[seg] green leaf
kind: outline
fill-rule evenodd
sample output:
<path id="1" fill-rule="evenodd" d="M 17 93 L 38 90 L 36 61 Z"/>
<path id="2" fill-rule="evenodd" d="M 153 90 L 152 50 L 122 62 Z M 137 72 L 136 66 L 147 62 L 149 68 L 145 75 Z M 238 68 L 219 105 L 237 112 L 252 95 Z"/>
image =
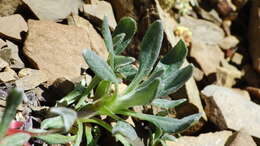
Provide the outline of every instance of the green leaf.
<path id="1" fill-rule="evenodd" d="M 109 28 L 108 19 L 106 15 L 103 20 L 102 29 L 102 33 L 106 47 L 107 47 L 109 53 L 114 54 L 113 45 L 112 36 Z"/>
<path id="2" fill-rule="evenodd" d="M 135 58 L 131 57 L 122 56 L 118 55 L 116 55 L 114 59 L 115 59 L 115 67 L 116 69 L 123 66 L 128 65 L 134 62 L 135 60 Z"/>
<path id="3" fill-rule="evenodd" d="M 114 126 L 112 130 L 112 134 L 114 135 L 119 133 L 128 139 L 128 140 L 133 141 L 137 140 L 138 138 L 137 134 L 135 130 L 131 125 L 127 123 L 122 121 L 118 121 L 115 126 Z"/>
<path id="4" fill-rule="evenodd" d="M 136 32 L 137 28 L 137 24 L 136 24 L 135 20 L 129 17 L 125 17 L 121 19 L 118 23 L 118 24 L 113 33 L 113 37 L 118 36 L 116 35 L 124 33 L 125 35 L 123 42 L 118 45 L 115 46 L 115 54 L 119 54 L 123 52 L 126 47 L 128 46 L 131 41 L 133 37 Z"/>
<path id="5" fill-rule="evenodd" d="M 162 96 L 166 96 L 176 91 L 183 86 L 188 79 L 192 76 L 193 71 L 193 67 L 192 65 L 188 65 L 187 67 L 181 69 L 174 72 L 173 72 L 169 75 L 163 79 L 162 78 L 162 82 L 161 87 L 159 92 L 158 97 Z"/>
<path id="6" fill-rule="evenodd" d="M 87 125 L 85 127 L 85 133 L 87 142 L 87 146 L 95 146 L 96 145 L 92 134 L 92 128 Z"/>
<path id="7" fill-rule="evenodd" d="M 54 117 L 46 119 L 41 122 L 41 129 L 62 129 L 64 128 L 64 124 L 63 120 L 61 116 L 56 116 L 58 117 Z"/>
<path id="8" fill-rule="evenodd" d="M 0 130 L 0 139 L 5 135 L 6 131 L 8 128 L 10 123 L 13 119 L 14 118 L 16 113 L 16 109 L 21 102 L 22 102 L 23 96 L 25 96 L 23 92 L 17 89 L 13 89 L 9 94 L 7 98 L 5 111 L 4 112 L 3 116 L 1 117 Z"/>
<path id="9" fill-rule="evenodd" d="M 127 65 L 120 67 L 116 70 L 121 76 L 122 74 L 123 78 L 132 79 L 133 76 L 134 78 L 134 76 L 137 72 L 138 71 L 137 68 L 136 69 L 133 65 L 129 64 L 130 65 Z"/>
<path id="10" fill-rule="evenodd" d="M 160 83 L 160 81 L 161 80 L 157 79 L 155 80 L 146 86 L 141 87 L 134 90 L 130 92 L 129 93 L 122 96 L 117 97 L 115 101 L 109 106 L 114 112 L 119 109 L 126 109 L 130 107 L 132 107 L 138 105 L 144 105 L 150 103 L 157 95 L 158 87 Z"/>
<path id="11" fill-rule="evenodd" d="M 167 133 L 165 133 L 161 138 L 162 140 L 167 141 L 175 141 L 178 139 L 176 137 Z"/>
<path id="12" fill-rule="evenodd" d="M 125 137 L 120 134 L 116 134 L 115 136 L 117 141 L 120 141 L 123 145 L 124 146 L 132 146 Z"/>
<path id="13" fill-rule="evenodd" d="M 145 34 L 144 38 L 141 43 L 141 49 L 139 58 L 140 64 L 140 68 L 139 66 L 138 72 L 133 80 L 130 84 L 127 89 L 127 93 L 131 91 L 135 88 L 136 88 L 139 83 L 148 75 L 153 68 L 153 66 L 155 63 L 159 55 L 160 49 L 162 44 L 163 36 L 163 27 L 161 21 L 155 21 L 154 23 L 149 26 L 148 30 Z"/>
<path id="14" fill-rule="evenodd" d="M 201 118 L 201 114 L 200 113 L 191 115 L 183 118 L 181 119 L 176 119 L 174 118 L 157 116 L 144 114 L 140 113 L 136 113 L 132 111 L 120 111 L 119 114 L 121 114 L 131 116 L 138 118 L 142 120 L 148 121 L 152 123 L 156 126 L 164 131 L 164 132 L 169 133 L 178 133 L 183 131 L 188 128 L 196 122 Z"/>
<path id="15" fill-rule="evenodd" d="M 46 134 L 42 135 L 34 136 L 39 139 L 40 139 L 45 142 L 49 144 L 65 144 L 75 140 L 76 138 L 76 136 L 66 136 L 59 134 Z"/>
<path id="16" fill-rule="evenodd" d="M 74 111 L 70 109 L 62 107 L 54 107 L 53 109 L 52 107 L 50 111 L 53 113 L 60 115 L 62 117 L 64 124 L 65 131 L 67 132 L 69 131 L 71 127 L 74 123 L 77 118 L 77 113 Z"/>
<path id="17" fill-rule="evenodd" d="M 117 83 L 118 81 L 113 71 L 108 64 L 104 61 L 94 52 L 88 49 L 86 49 L 83 53 L 84 58 L 87 63 L 93 72 L 99 77 L 104 80 L 107 80 L 112 82 Z"/>
<path id="18" fill-rule="evenodd" d="M 80 146 L 81 140 L 82 142 L 83 130 L 83 123 L 82 123 L 78 121 L 77 122 L 78 130 L 75 142 L 73 146 Z"/>
<path id="19" fill-rule="evenodd" d="M 81 84 L 77 84 L 73 91 L 72 91 L 67 95 L 57 102 L 58 105 L 61 106 L 67 106 L 75 102 L 78 98 L 83 92 L 83 91 L 87 89 L 85 88 L 86 84 L 86 81 L 83 80 L 79 83 Z"/>
<path id="20" fill-rule="evenodd" d="M 108 93 L 110 89 L 111 82 L 110 81 L 102 80 L 97 87 L 96 91 L 95 92 L 95 97 L 93 98 L 97 99 L 107 94 L 108 94 Z"/>
<path id="21" fill-rule="evenodd" d="M 123 41 L 126 35 L 125 33 L 120 33 L 122 34 L 118 34 L 112 38 L 114 47 L 118 46 L 116 45 L 121 45 L 121 44 Z"/>
<path id="22" fill-rule="evenodd" d="M 179 105 L 185 102 L 187 100 L 185 99 L 174 100 L 160 99 L 154 99 L 151 104 L 154 106 L 161 107 L 159 108 L 169 109 L 174 108 Z"/>
<path id="23" fill-rule="evenodd" d="M 21 146 L 25 144 L 27 142 L 28 142 L 31 137 L 29 134 L 25 133 L 18 133 L 16 134 L 15 134 L 5 137 L 4 138 L 0 140 L 0 146 Z"/>

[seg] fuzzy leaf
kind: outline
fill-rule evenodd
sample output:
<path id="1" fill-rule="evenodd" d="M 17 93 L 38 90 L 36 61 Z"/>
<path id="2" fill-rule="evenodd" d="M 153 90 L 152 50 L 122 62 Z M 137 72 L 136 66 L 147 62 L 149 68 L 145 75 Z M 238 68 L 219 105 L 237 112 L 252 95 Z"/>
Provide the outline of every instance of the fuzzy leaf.
<path id="1" fill-rule="evenodd" d="M 70 130 L 71 127 L 74 123 L 77 118 L 77 113 L 74 111 L 70 109 L 62 107 L 54 107 L 56 108 L 51 108 L 51 112 L 59 115 L 62 117 L 64 123 L 64 127 L 66 132 Z"/>
<path id="2" fill-rule="evenodd" d="M 162 79 L 162 82 L 161 87 L 159 92 L 158 97 L 162 96 L 166 96 L 176 91 L 183 86 L 188 79 L 192 76 L 193 70 L 193 66 L 191 65 L 186 66 L 188 67 L 183 68 L 172 73 L 166 77 Z"/>
<path id="3" fill-rule="evenodd" d="M 179 105 L 185 102 L 187 100 L 185 99 L 174 100 L 160 99 L 154 99 L 152 103 L 150 103 L 154 106 L 161 107 L 159 108 L 169 109 L 174 108 Z"/>
<path id="4" fill-rule="evenodd" d="M 123 76 L 123 78 L 128 78 L 126 79 L 130 78 L 134 77 L 134 76 L 137 72 L 138 71 L 133 65 L 129 64 L 130 65 L 126 65 L 118 68 L 119 69 L 115 70 Z"/>
<path id="5" fill-rule="evenodd" d="M 28 142 L 31 137 L 32 136 L 26 133 L 16 133 L 18 134 L 14 134 L 10 136 L 8 136 L 0 140 L 0 146 L 21 146 L 25 144 L 27 142 Z"/>
<path id="6" fill-rule="evenodd" d="M 174 118 L 157 116 L 144 114 L 140 113 L 136 113 L 131 111 L 120 111 L 120 114 L 131 116 L 138 118 L 142 120 L 148 121 L 152 123 L 156 126 L 164 131 L 164 132 L 169 133 L 177 133 L 181 132 L 187 128 L 188 128 L 193 124 L 198 121 L 201 117 L 201 115 L 200 113 L 191 115 L 183 118 L 181 119 L 176 119 Z"/>
<path id="7" fill-rule="evenodd" d="M 112 36 L 109 28 L 108 19 L 106 15 L 103 20 L 102 29 L 102 33 L 106 47 L 107 48 L 109 53 L 114 54 L 113 45 Z"/>
<path id="8" fill-rule="evenodd" d="M 120 33 L 122 34 L 118 34 L 112 38 L 114 47 L 118 46 L 116 45 L 121 45 L 121 44 L 123 41 L 126 35 L 125 33 Z"/>
<path id="9" fill-rule="evenodd" d="M 112 130 L 112 134 L 114 135 L 118 133 L 119 133 L 128 139 L 132 141 L 138 140 L 137 139 L 138 137 L 134 128 L 129 124 L 125 122 L 119 121 L 118 121 L 115 126 L 114 126 Z"/>
<path id="10" fill-rule="evenodd" d="M 112 109 L 126 109 L 130 107 L 132 107 L 138 105 L 145 105 L 149 103 L 156 97 L 158 89 L 159 83 L 160 85 L 160 81 L 161 80 L 157 79 L 155 80 L 146 86 L 138 88 L 130 92 L 129 93 L 122 96 L 117 97 L 116 100 L 117 101 L 114 101 L 112 105 Z"/>
<path id="11" fill-rule="evenodd" d="M 128 65 L 134 62 L 135 60 L 135 58 L 131 57 L 122 56 L 116 55 L 118 56 L 115 56 L 114 60 L 115 58 L 115 68 L 118 68 L 123 66 Z"/>
<path id="12" fill-rule="evenodd" d="M 46 119 L 41 122 L 41 129 L 60 129 L 64 128 L 64 124 L 63 120 L 61 116 L 59 116 L 55 117 Z"/>
<path id="13" fill-rule="evenodd" d="M 36 138 L 40 139 L 49 144 L 65 144 L 75 140 L 76 138 L 76 136 L 66 136 L 59 134 L 47 134 L 45 135 L 46 134 L 42 135 L 35 136 Z"/>
<path id="14" fill-rule="evenodd" d="M 140 64 L 138 71 L 138 72 L 133 80 L 128 87 L 127 92 L 125 93 L 129 92 L 135 88 L 136 88 L 139 83 L 143 80 L 145 76 L 149 75 L 150 71 L 153 69 L 153 65 L 154 65 L 158 57 L 162 43 L 163 37 L 163 27 L 161 21 L 155 21 L 154 23 L 150 25 L 146 33 L 145 34 L 144 38 L 141 43 L 141 49 L 139 58 Z"/>
<path id="15" fill-rule="evenodd" d="M 7 98 L 5 111 L 4 112 L 3 116 L 1 117 L 0 130 L 0 138 L 4 136 L 8 128 L 10 123 L 13 119 L 15 117 L 16 111 L 17 106 L 22 102 L 23 96 L 25 96 L 23 92 L 18 90 L 19 89 L 13 89 L 9 94 Z"/>
<path id="16" fill-rule="evenodd" d="M 83 53 L 84 58 L 87 63 L 93 72 L 99 77 L 104 80 L 107 80 L 115 83 L 118 82 L 118 81 L 113 71 L 107 63 L 97 55 L 96 54 L 96 53 L 88 49 L 86 49 Z"/>
<path id="17" fill-rule="evenodd" d="M 114 32 L 113 33 L 113 37 L 117 36 L 119 34 L 125 33 L 125 36 L 123 42 L 119 44 L 116 46 L 115 47 L 115 54 L 119 54 L 124 51 L 124 50 L 128 45 L 131 41 L 133 37 L 136 32 L 137 28 L 137 25 L 135 20 L 129 17 L 125 17 L 121 19 L 118 23 L 117 27 L 116 27 Z"/>

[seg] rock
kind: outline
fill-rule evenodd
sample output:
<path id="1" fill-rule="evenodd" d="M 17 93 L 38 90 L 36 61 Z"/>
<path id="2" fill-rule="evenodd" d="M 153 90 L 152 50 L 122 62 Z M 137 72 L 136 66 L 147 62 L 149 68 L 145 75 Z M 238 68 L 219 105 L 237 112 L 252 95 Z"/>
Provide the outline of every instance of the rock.
<path id="1" fill-rule="evenodd" d="M 238 45 L 239 41 L 235 36 L 228 36 L 226 37 L 222 40 L 221 41 L 219 44 L 219 45 L 222 49 L 227 50 L 234 47 Z"/>
<path id="2" fill-rule="evenodd" d="M 243 90 L 238 88 L 232 88 L 232 89 L 235 93 L 239 94 L 245 98 L 250 101 L 251 99 L 248 91 L 247 90 Z"/>
<path id="3" fill-rule="evenodd" d="M 7 40 L 7 47 L 4 48 L 0 50 L 0 57 L 7 62 L 12 69 L 20 69 L 24 67 L 24 63 L 23 62 L 20 58 L 19 56 L 19 52 L 18 52 L 19 50 L 17 45 Z"/>
<path id="4" fill-rule="evenodd" d="M 207 45 L 216 45 L 220 43 L 223 40 L 224 36 L 224 31 L 218 26 L 213 23 L 204 20 L 198 19 L 197 19 L 187 16 L 180 18 L 180 25 L 187 27 L 191 30 L 192 34 L 192 39 L 193 41 L 196 40 L 200 41 L 206 44 Z"/>
<path id="5" fill-rule="evenodd" d="M 102 24 L 104 16 L 107 16 L 108 18 L 109 26 L 114 29 L 115 28 L 117 24 L 114 15 L 113 10 L 111 4 L 105 1 L 98 1 L 97 4 L 84 4 L 83 9 L 84 15 L 90 20 L 94 20 L 92 21 L 98 24 Z"/>
<path id="6" fill-rule="evenodd" d="M 59 97 L 63 97 L 65 96 L 74 89 L 74 83 L 63 77 L 62 78 L 58 78 L 58 79 L 54 81 L 51 87 L 53 92 L 55 92 L 55 94 Z"/>
<path id="7" fill-rule="evenodd" d="M 81 0 L 43 0 L 45 1 L 39 0 L 23 0 L 23 1 L 32 11 L 40 20 L 44 20 L 61 21 L 61 20 L 66 18 L 72 13 L 78 13 L 78 9 L 82 6 L 82 4 Z"/>
<path id="8" fill-rule="evenodd" d="M 15 71 L 8 67 L 6 67 L 4 71 L 5 72 L 0 72 L 0 82 L 6 83 L 9 82 L 13 81 L 17 79 L 18 79 L 18 77 Z"/>
<path id="9" fill-rule="evenodd" d="M 6 42 L 4 40 L 0 39 L 0 49 L 1 49 L 6 46 Z"/>
<path id="10" fill-rule="evenodd" d="M 97 52 L 98 55 L 102 56 L 105 60 L 108 54 L 105 47 L 104 42 L 101 37 L 90 24 L 87 31 L 82 28 L 75 26 L 70 26 L 59 24 L 53 22 L 47 21 L 39 21 L 29 20 L 28 24 L 29 28 L 29 32 L 24 44 L 24 48 L 23 49 L 24 53 L 28 58 L 34 67 L 47 73 L 49 80 L 53 81 L 60 77 L 64 77 L 71 80 L 80 76 L 81 68 L 87 68 L 87 65 L 84 60 L 82 56 L 82 52 L 85 48 L 89 48 Z"/>
<path id="11" fill-rule="evenodd" d="M 242 130 L 242 131 L 237 132 L 235 133 L 231 136 L 233 140 L 232 141 L 228 146 L 257 146 L 252 137 L 247 133 Z"/>
<path id="12" fill-rule="evenodd" d="M 219 131 L 221 132 L 216 132 L 212 133 L 212 132 L 204 134 L 200 134 L 198 137 L 192 136 L 183 136 L 179 138 L 178 138 L 176 142 L 171 142 L 167 141 L 166 144 L 169 146 L 226 146 L 225 144 L 228 140 L 228 139 L 232 134 L 232 132 L 230 131 Z"/>
<path id="13" fill-rule="evenodd" d="M 9 65 L 6 61 L 1 58 L 0 59 L 0 70 L 1 70 Z"/>
<path id="14" fill-rule="evenodd" d="M 6 17 L 0 17 L 0 37 L 7 37 L 11 39 L 17 40 L 21 40 L 21 33 L 26 32 L 27 32 L 28 29 L 27 24 L 23 18 L 23 17 L 18 14 L 14 14 L 16 15 L 4 16 Z"/>
<path id="15" fill-rule="evenodd" d="M 216 72 L 217 79 L 217 85 L 221 85 L 225 87 L 232 87 L 236 82 L 235 78 L 236 79 L 240 79 L 242 77 L 243 73 L 236 68 L 236 67 L 229 64 L 226 61 L 222 61 L 223 66 L 221 67 L 217 67 L 217 74 Z"/>
<path id="16" fill-rule="evenodd" d="M 249 32 L 249 45 L 250 43 L 249 52 L 250 52 L 253 63 L 254 68 L 259 74 L 260 72 L 260 37 L 259 39 L 260 33 L 260 12 L 259 14 L 260 8 L 260 2 L 259 0 L 255 0 L 254 2 L 253 0 L 251 7 L 252 5 L 250 17 Z"/>
<path id="17" fill-rule="evenodd" d="M 191 53 L 190 51 L 190 56 L 193 57 L 200 66 L 202 70 L 207 76 L 211 74 L 216 72 L 217 71 L 217 67 L 219 66 L 222 59 L 224 59 L 224 54 L 221 50 L 217 45 L 207 45 L 203 42 L 199 41 L 193 41 L 192 44 Z M 213 56 L 218 56 L 216 57 L 211 57 Z"/>
<path id="18" fill-rule="evenodd" d="M 14 14 L 17 9 L 17 7 L 21 5 L 22 4 L 22 0 L 1 0 L 0 3 L 0 17 L 7 16 Z"/>
<path id="19" fill-rule="evenodd" d="M 243 64 L 242 63 L 243 57 L 240 53 L 235 52 L 233 56 L 231 57 L 231 61 L 236 64 L 239 65 Z"/>
<path id="20" fill-rule="evenodd" d="M 201 81 L 203 79 L 204 75 L 203 70 L 202 72 L 199 68 L 195 67 L 194 66 L 193 75 L 194 79 L 197 81 Z"/>
<path id="21" fill-rule="evenodd" d="M 244 97 L 238 94 L 231 89 L 215 85 L 210 85 L 205 87 L 202 91 L 206 104 L 205 111 L 210 121 L 211 121 L 221 129 L 231 129 L 237 131 L 244 129 L 246 132 L 255 137 L 260 138 L 260 127 L 259 123 L 260 119 L 260 115 L 258 114 L 260 111 L 260 106 L 250 101 Z"/>
<path id="22" fill-rule="evenodd" d="M 135 8 L 134 4 L 134 0 L 109 0 L 109 2 L 110 2 L 115 13 L 116 19 L 116 20 L 120 20 L 123 17 L 127 16 L 131 17 L 136 20 L 138 20 L 137 11 Z"/>
<path id="23" fill-rule="evenodd" d="M 22 89 L 24 90 L 28 90 L 32 89 L 36 87 L 42 83 L 47 81 L 48 79 L 47 75 L 45 74 L 47 73 L 41 72 L 43 71 L 27 68 L 23 69 L 18 73 L 19 78 L 20 76 L 21 78 L 15 81 L 15 83 L 17 87 Z"/>

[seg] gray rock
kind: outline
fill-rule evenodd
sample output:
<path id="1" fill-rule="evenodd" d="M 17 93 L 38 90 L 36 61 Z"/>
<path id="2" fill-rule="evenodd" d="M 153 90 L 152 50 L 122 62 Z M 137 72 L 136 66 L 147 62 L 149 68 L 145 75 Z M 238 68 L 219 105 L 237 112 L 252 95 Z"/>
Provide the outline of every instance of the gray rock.
<path id="1" fill-rule="evenodd" d="M 8 67 L 6 67 L 4 71 L 5 72 L 0 72 L 0 82 L 5 83 L 9 82 L 14 81 L 17 79 L 18 79 L 18 77 L 15 71 Z"/>
<path id="2" fill-rule="evenodd" d="M 221 131 L 219 132 L 211 133 L 201 134 L 197 137 L 191 136 L 183 136 L 179 138 L 178 138 L 176 142 L 167 142 L 167 145 L 170 146 L 227 146 L 225 145 L 228 139 L 232 134 L 232 132 L 230 131 Z"/>
<path id="3" fill-rule="evenodd" d="M 6 46 L 6 42 L 4 40 L 0 39 L 0 49 Z"/>
<path id="4" fill-rule="evenodd" d="M 257 146 L 253 139 L 248 133 L 243 131 L 243 130 L 240 131 L 233 134 L 231 140 L 232 138 L 232 142 L 228 145 L 231 146 Z"/>
<path id="5" fill-rule="evenodd" d="M 183 17 L 181 17 L 180 21 L 180 25 L 187 27 L 191 30 L 192 34 L 192 40 L 198 40 L 205 43 L 207 45 L 216 45 L 220 43 L 223 40 L 224 36 L 224 31 L 218 26 L 213 23 L 201 19 L 197 19 L 187 16 Z"/>
<path id="6" fill-rule="evenodd" d="M 29 7 L 33 12 L 40 20 L 44 20 L 61 21 L 61 20 L 66 18 L 72 13 L 78 13 L 78 9 L 82 6 L 82 4 L 81 0 L 23 0 L 23 2 L 29 6 Z"/>
<path id="7" fill-rule="evenodd" d="M 260 110 L 260 106 L 250 101 L 242 95 L 235 92 L 232 89 L 219 86 L 215 85 L 209 85 L 202 90 L 202 94 L 205 96 L 206 106 L 205 111 L 207 115 L 207 117 L 221 129 L 230 129 L 238 131 L 242 129 L 243 129 L 248 133 L 253 136 L 260 138 L 260 116 L 259 114 Z"/>
<path id="8" fill-rule="evenodd" d="M 1 17 L 10 15 L 14 14 L 17 9 L 18 6 L 22 4 L 22 0 L 1 0 L 0 3 L 0 15 Z"/>

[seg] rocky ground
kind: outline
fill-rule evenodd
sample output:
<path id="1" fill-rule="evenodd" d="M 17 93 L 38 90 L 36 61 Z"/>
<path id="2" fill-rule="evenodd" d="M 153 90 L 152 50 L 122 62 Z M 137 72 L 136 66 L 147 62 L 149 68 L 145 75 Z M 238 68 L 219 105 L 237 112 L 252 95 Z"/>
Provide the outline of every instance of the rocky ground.
<path id="1" fill-rule="evenodd" d="M 189 102 L 175 109 L 176 116 L 180 118 L 193 113 L 201 112 L 203 117 L 198 124 L 183 132 L 181 137 L 175 142 L 169 142 L 168 146 L 253 146 L 260 145 L 260 88 L 260 0 L 176 0 L 176 2 L 168 0 L 109 0 L 105 1 L 97 0 L 54 0 L 0 0 L 0 96 L 0 111 L 4 110 L 7 90 L 13 87 L 18 87 L 24 89 L 28 98 L 18 109 L 16 120 L 26 121 L 28 127 L 41 120 L 39 113 L 35 112 L 55 105 L 56 101 L 73 89 L 75 83 L 79 82 L 88 68 L 81 54 L 84 48 L 90 48 L 106 60 L 108 53 L 100 32 L 100 28 L 104 15 L 108 16 L 110 27 L 112 31 L 120 19 L 125 16 L 133 17 L 138 23 L 138 33 L 125 53 L 135 57 L 138 53 L 138 46 L 147 26 L 157 19 L 161 19 L 164 26 L 164 40 L 161 55 L 175 45 L 180 38 L 184 40 L 189 49 L 189 54 L 186 62 L 192 63 L 195 68 L 193 76 L 179 91 L 171 96 L 172 99 L 187 98 Z"/>

